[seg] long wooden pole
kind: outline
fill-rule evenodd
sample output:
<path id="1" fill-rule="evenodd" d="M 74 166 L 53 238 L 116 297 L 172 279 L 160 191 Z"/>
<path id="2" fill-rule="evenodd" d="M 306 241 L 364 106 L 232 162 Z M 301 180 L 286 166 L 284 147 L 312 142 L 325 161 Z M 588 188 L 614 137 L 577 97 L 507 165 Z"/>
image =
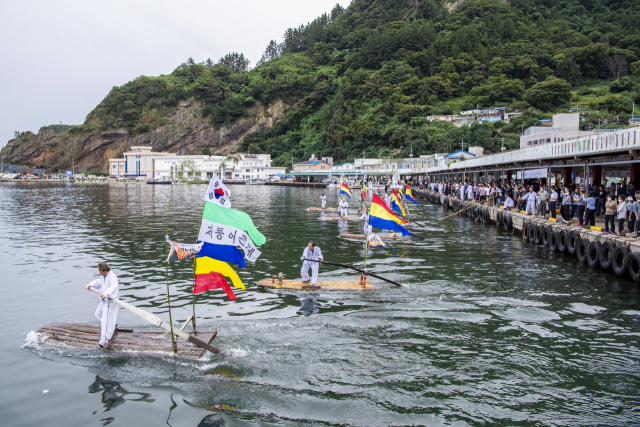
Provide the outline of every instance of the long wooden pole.
<path id="1" fill-rule="evenodd" d="M 380 276 L 374 274 L 365 270 L 349 265 L 345 264 L 335 263 L 317 260 L 308 259 L 304 258 L 304 260 L 314 262 L 342 267 L 352 269 L 367 275 L 374 277 L 401 287 L 403 286 L 398 283 Z"/>
<path id="2" fill-rule="evenodd" d="M 116 304 L 155 326 L 160 327 L 172 333 L 172 342 L 174 341 L 173 334 L 174 334 L 194 344 L 199 347 L 218 355 L 225 355 L 222 351 L 206 343 L 179 329 L 174 330 L 173 325 L 168 324 L 158 317 L 137 307 L 134 306 L 115 298 L 108 298 L 112 301 L 116 303 Z M 102 292 L 91 287 L 90 290 L 100 295 Z"/>
<path id="3" fill-rule="evenodd" d="M 465 211 L 470 208 L 481 204 L 480 202 L 474 202 L 469 206 L 464 209 L 454 212 L 454 213 L 440 219 L 438 220 L 441 221 L 450 217 L 458 214 Z"/>
<path id="4" fill-rule="evenodd" d="M 171 333 L 172 344 L 173 348 L 174 354 L 177 354 L 177 348 L 174 335 L 173 328 L 171 311 L 170 300 L 169 277 L 169 268 L 168 251 L 168 247 L 169 246 L 165 245 L 166 251 L 166 278 L 167 296 L 169 316 Z M 167 210 L 166 231 L 165 235 L 168 236 L 169 216 L 170 206 L 173 190 L 173 182 L 171 185 L 171 190 Z"/>

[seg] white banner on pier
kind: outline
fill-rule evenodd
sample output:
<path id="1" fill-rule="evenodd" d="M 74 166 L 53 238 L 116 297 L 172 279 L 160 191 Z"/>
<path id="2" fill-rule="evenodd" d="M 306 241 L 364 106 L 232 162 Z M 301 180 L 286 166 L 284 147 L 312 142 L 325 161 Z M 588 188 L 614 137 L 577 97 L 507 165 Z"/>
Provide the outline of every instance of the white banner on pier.
<path id="1" fill-rule="evenodd" d="M 537 168 L 539 169 L 535 169 L 525 170 L 524 173 L 524 179 L 526 179 L 547 178 L 547 168 Z M 517 179 L 521 179 L 521 175 L 522 175 L 521 171 L 517 171 Z"/>

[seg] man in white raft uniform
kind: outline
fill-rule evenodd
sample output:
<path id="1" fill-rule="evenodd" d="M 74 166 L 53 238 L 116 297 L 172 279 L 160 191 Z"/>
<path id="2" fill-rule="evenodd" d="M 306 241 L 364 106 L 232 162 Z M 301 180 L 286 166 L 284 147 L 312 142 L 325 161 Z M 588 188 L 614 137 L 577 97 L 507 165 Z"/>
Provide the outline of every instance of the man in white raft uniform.
<path id="1" fill-rule="evenodd" d="M 321 208 L 325 208 L 326 202 L 326 197 L 323 193 L 320 198 L 321 204 Z"/>
<path id="2" fill-rule="evenodd" d="M 91 282 L 87 287 L 88 291 L 92 288 L 103 292 L 100 296 L 101 300 L 95 313 L 96 318 L 101 322 L 101 333 L 99 343 L 96 348 L 103 348 L 107 345 L 113 334 L 116 326 L 118 307 L 116 303 L 110 300 L 110 298 L 119 298 L 119 289 L 118 280 L 115 274 L 110 271 L 110 266 L 105 262 L 100 262 L 97 266 L 102 277 Z"/>
<path id="3" fill-rule="evenodd" d="M 322 261 L 323 257 L 320 248 L 315 246 L 315 241 L 310 241 L 304 251 L 301 260 L 303 260 L 303 264 L 301 270 L 301 275 L 304 283 L 309 283 L 310 279 L 309 280 L 308 270 L 310 267 L 312 271 L 311 286 L 316 286 L 318 276 L 319 266 L 320 264 L 317 262 L 307 261 L 304 259 L 314 260 L 318 260 Z"/>

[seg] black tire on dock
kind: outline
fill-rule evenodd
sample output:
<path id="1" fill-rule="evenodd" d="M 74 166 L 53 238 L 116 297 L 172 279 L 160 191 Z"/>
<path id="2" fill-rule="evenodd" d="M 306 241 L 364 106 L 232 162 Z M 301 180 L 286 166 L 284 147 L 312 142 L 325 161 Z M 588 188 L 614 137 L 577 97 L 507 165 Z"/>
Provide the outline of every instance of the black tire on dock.
<path id="1" fill-rule="evenodd" d="M 596 242 L 597 241 L 593 241 L 588 244 L 587 250 L 587 262 L 591 268 L 596 268 L 599 266 L 599 257 L 600 243 Z"/>
<path id="2" fill-rule="evenodd" d="M 578 242 L 579 244 L 580 236 L 578 232 L 574 230 L 575 231 L 571 231 L 568 235 L 566 247 L 569 254 L 573 255 L 576 253 Z"/>
<path id="3" fill-rule="evenodd" d="M 522 234 L 523 232 L 523 239 L 524 241 L 528 241 L 528 232 L 529 224 L 527 223 L 525 223 L 523 227 Z"/>
<path id="4" fill-rule="evenodd" d="M 558 234 L 559 233 L 551 231 L 553 232 L 549 233 L 548 240 L 548 246 L 551 252 L 556 252 L 558 243 Z"/>
<path id="5" fill-rule="evenodd" d="M 487 209 L 486 208 L 482 208 L 482 223 L 485 224 L 488 222 L 489 218 L 489 213 Z"/>
<path id="6" fill-rule="evenodd" d="M 448 208 L 449 206 L 449 200 L 446 196 L 443 201 L 443 206 L 444 208 Z"/>
<path id="7" fill-rule="evenodd" d="M 578 259 L 580 263 L 585 263 L 587 260 L 587 250 L 589 246 L 590 242 L 585 238 L 581 238 L 583 239 L 580 239 L 576 248 L 576 254 Z"/>
<path id="8" fill-rule="evenodd" d="M 629 262 L 629 256 L 630 252 L 626 248 L 622 247 L 616 247 L 613 251 L 612 255 L 611 264 L 612 268 L 614 272 L 617 276 L 621 276 L 627 271 Z"/>
<path id="9" fill-rule="evenodd" d="M 540 245 L 542 242 L 542 228 L 540 225 L 536 225 L 534 231 L 534 243 L 538 245 Z"/>
<path id="10" fill-rule="evenodd" d="M 529 223 L 527 235 L 529 241 L 533 243 L 535 242 L 535 225 Z"/>
<path id="11" fill-rule="evenodd" d="M 600 247 L 598 256 L 599 260 L 600 267 L 605 270 L 610 268 L 612 264 L 612 255 L 614 251 L 614 247 L 612 243 L 606 240 Z"/>
<path id="12" fill-rule="evenodd" d="M 636 283 L 640 282 L 640 253 L 634 252 L 629 253 L 628 271 L 632 278 Z"/>
<path id="13" fill-rule="evenodd" d="M 497 211 L 496 216 L 496 225 L 498 228 L 503 226 L 503 215 L 502 211 Z"/>
<path id="14" fill-rule="evenodd" d="M 548 247 L 549 243 L 549 237 L 552 231 L 553 231 L 551 227 L 549 226 L 547 226 L 542 229 L 542 244 L 544 247 Z"/>
<path id="15" fill-rule="evenodd" d="M 557 247 L 559 252 L 564 252 L 568 250 L 568 235 L 567 230 L 561 230 L 558 234 L 558 243 Z M 574 255 L 575 253 L 575 249 L 573 253 Z"/>
<path id="16" fill-rule="evenodd" d="M 507 232 L 512 231 L 513 227 L 511 215 L 509 214 L 505 214 L 503 217 L 503 227 Z"/>

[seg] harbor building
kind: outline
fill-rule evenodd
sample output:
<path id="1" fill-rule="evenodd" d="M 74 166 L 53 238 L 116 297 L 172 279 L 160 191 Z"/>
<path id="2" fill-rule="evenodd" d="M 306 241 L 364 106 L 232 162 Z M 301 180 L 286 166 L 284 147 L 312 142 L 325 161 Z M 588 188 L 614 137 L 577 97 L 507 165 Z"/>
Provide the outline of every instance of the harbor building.
<path id="1" fill-rule="evenodd" d="M 587 132 L 579 130 L 579 114 L 574 114 L 566 113 L 564 114 L 556 114 L 551 121 L 544 120 L 540 121 L 541 126 L 533 126 L 526 129 L 520 139 L 520 148 L 523 149 L 532 147 L 543 144 L 562 142 L 566 140 L 578 138 L 585 135 Z"/>
<path id="2" fill-rule="evenodd" d="M 269 154 L 238 154 L 241 159 L 236 163 L 228 160 L 224 164 L 225 156 L 191 155 L 174 155 L 153 157 L 153 175 L 154 179 L 168 179 L 182 173 L 183 178 L 189 178 L 206 180 L 211 179 L 214 173 L 219 173 L 224 179 L 243 180 L 249 180 L 256 179 L 267 180 L 278 174 L 285 174 L 286 167 L 271 167 L 271 158 Z"/>
<path id="3" fill-rule="evenodd" d="M 149 178 L 153 177 L 153 157 L 170 156 L 173 154 L 160 152 L 153 152 L 151 146 L 132 146 L 129 151 L 125 152 L 122 159 L 109 159 L 109 175 L 113 177 L 144 177 Z"/>

